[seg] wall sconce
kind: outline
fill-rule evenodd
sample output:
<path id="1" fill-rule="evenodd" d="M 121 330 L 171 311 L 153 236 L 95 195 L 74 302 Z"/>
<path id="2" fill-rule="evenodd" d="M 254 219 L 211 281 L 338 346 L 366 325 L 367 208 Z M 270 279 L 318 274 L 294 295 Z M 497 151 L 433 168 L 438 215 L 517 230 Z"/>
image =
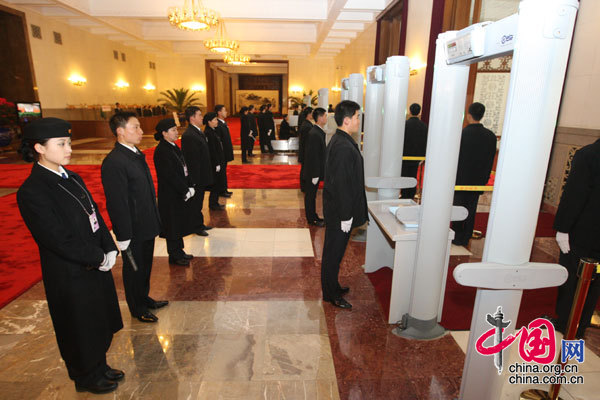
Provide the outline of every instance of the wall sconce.
<path id="1" fill-rule="evenodd" d="M 418 70 L 425 68 L 428 65 L 420 60 L 421 59 L 415 58 L 411 58 L 409 62 L 410 68 L 410 76 L 413 76 L 418 74 Z"/>
<path id="2" fill-rule="evenodd" d="M 73 85 L 78 86 L 83 86 L 85 85 L 87 81 L 86 78 L 76 74 L 73 74 L 67 78 Z"/>
<path id="3" fill-rule="evenodd" d="M 148 83 L 142 88 L 147 91 L 152 91 L 156 89 L 156 87 L 150 83 Z"/>
<path id="4" fill-rule="evenodd" d="M 203 92 L 205 91 L 205 87 L 203 85 L 197 84 L 195 84 L 191 86 L 191 90 L 197 92 Z"/>
<path id="5" fill-rule="evenodd" d="M 293 93 L 301 93 L 303 92 L 303 88 L 299 86 L 293 86 L 288 90 Z"/>
<path id="6" fill-rule="evenodd" d="M 118 89 L 124 89 L 129 87 L 130 86 L 128 82 L 121 80 L 120 80 L 115 83 L 115 87 Z"/>
<path id="7" fill-rule="evenodd" d="M 341 88 L 336 86 L 335 86 L 331 88 L 332 92 L 341 92 Z"/>

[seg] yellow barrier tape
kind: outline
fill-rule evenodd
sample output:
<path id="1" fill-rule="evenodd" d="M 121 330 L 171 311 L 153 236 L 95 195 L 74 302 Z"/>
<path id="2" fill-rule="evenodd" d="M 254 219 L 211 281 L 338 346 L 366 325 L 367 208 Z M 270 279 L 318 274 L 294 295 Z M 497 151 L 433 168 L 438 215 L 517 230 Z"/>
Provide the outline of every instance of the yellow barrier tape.
<path id="1" fill-rule="evenodd" d="M 491 191 L 493 190 L 493 186 L 472 186 L 462 185 L 459 185 L 455 186 L 455 191 Z"/>
<path id="2" fill-rule="evenodd" d="M 425 157 L 409 156 L 403 156 L 402 160 L 415 161 L 420 161 L 425 160 Z"/>

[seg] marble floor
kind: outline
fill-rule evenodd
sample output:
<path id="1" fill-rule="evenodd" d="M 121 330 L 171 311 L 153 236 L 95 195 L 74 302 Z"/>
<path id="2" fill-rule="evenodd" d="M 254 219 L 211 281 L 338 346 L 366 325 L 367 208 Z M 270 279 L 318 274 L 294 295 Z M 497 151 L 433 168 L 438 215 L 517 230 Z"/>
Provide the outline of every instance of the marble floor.
<path id="1" fill-rule="evenodd" d="M 340 272 L 340 282 L 352 288 L 346 298 L 354 306 L 352 311 L 341 310 L 321 301 L 320 274 L 324 230 L 305 223 L 302 192 L 290 189 L 234 189 L 232 198 L 220 200 L 227 208 L 223 211 L 205 211 L 206 223 L 215 227 L 206 238 L 186 237 L 186 249 L 196 256 L 189 267 L 170 266 L 159 240 L 156 249 L 151 284 L 151 297 L 170 300 L 170 305 L 157 311 L 158 324 L 143 324 L 130 317 L 124 298 L 120 257 L 113 271 L 125 327 L 115 336 L 107 357 L 111 366 L 125 370 L 127 376 L 114 393 L 101 396 L 76 393 L 59 355 L 46 305 L 43 282 L 38 283 L 0 311 L 0 399 L 84 399 L 88 398 L 143 399 L 344 399 L 453 399 L 458 396 L 464 360 L 464 348 L 469 332 L 451 332 L 433 341 L 411 341 L 395 336 L 386 322 L 373 287 L 361 268 L 364 259 L 365 242 L 350 241 Z M 563 393 L 565 399 L 596 399 L 600 390 L 600 330 L 591 327 L 586 334 L 586 352 L 585 385 L 568 387 Z M 75 143 L 75 162 L 100 163 L 113 142 L 102 139 Z M 558 249 L 552 238 L 536 238 L 531 260 L 549 262 L 557 261 Z M 483 240 L 472 240 L 469 247 L 452 249 L 451 265 L 482 259 Z M 258 155 L 251 160 L 257 165 L 284 162 L 281 155 Z M 502 398 L 515 399 L 526 386 L 514 385 L 505 389 Z M 156 143 L 145 136 L 143 149 Z M 287 163 L 296 163 L 295 156 L 285 155 Z M 6 155 L 9 161 L 16 162 L 14 157 Z M 319 215 L 321 197 L 317 201 Z"/>

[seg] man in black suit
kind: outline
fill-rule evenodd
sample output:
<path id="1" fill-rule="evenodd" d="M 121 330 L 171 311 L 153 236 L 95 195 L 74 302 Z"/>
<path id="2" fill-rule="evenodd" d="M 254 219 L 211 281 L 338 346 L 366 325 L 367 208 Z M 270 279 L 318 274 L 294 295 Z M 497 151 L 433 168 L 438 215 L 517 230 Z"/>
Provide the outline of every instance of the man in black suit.
<path id="1" fill-rule="evenodd" d="M 265 117 L 265 125 L 267 129 L 267 136 L 269 151 L 271 153 L 273 153 L 273 149 L 272 146 L 271 141 L 276 139 L 276 134 L 275 136 L 276 131 L 274 117 L 271 111 L 272 104 L 268 103 L 266 106 Z"/>
<path id="2" fill-rule="evenodd" d="M 106 201 L 106 205 L 117 241 L 117 245 L 122 252 L 123 260 L 123 281 L 127 303 L 132 316 L 143 322 L 155 322 L 159 319 L 148 309 L 157 309 L 167 305 L 168 301 L 156 301 L 149 296 L 155 237 L 160 233 L 160 220 L 156 202 L 156 195 L 152 177 L 144 155 L 135 147 L 141 142 L 143 133 L 139 122 L 134 113 L 122 112 L 112 116 L 109 122 L 111 129 L 117 140 L 114 148 L 102 162 L 101 175 Z"/>
<path id="3" fill-rule="evenodd" d="M 300 174 L 300 186 L 302 191 L 304 192 L 306 188 L 305 187 L 306 182 L 304 182 L 303 175 L 304 175 L 303 171 L 304 167 L 303 162 L 304 157 L 305 145 L 304 141 L 310 130 L 312 129 L 314 121 L 312 118 L 312 114 L 313 110 L 312 107 L 306 107 L 301 113 L 300 117 L 302 117 L 303 123 L 299 125 L 298 132 L 299 142 L 298 161 L 302 164 Z"/>
<path id="4" fill-rule="evenodd" d="M 255 114 L 254 109 L 255 109 L 254 105 L 250 105 L 248 108 L 248 121 L 250 129 L 250 133 L 253 137 L 253 139 L 255 139 L 248 143 L 250 144 L 248 156 L 253 157 L 253 148 L 255 140 L 259 133 L 257 123 L 257 117 Z"/>
<path id="5" fill-rule="evenodd" d="M 566 282 L 559 287 L 556 306 L 556 311 L 558 315 L 557 328 L 560 332 L 565 332 L 578 281 L 578 266 L 580 258 L 588 258 L 600 261 L 600 204 L 598 200 L 600 196 L 600 139 L 593 143 L 583 147 L 576 152 L 572 161 L 571 168 L 558 208 L 553 226 L 557 233 L 556 238 L 561 251 L 559 259 L 559 263 L 567 269 L 569 274 Z M 588 292 L 576 334 L 577 338 L 582 338 L 587 327 L 589 327 L 594 310 L 600 296 L 600 278 L 596 273 Z"/>
<path id="6" fill-rule="evenodd" d="M 240 124 L 241 126 L 240 131 L 240 135 L 242 155 L 242 163 L 248 163 L 247 157 L 250 155 L 250 152 L 253 145 L 254 138 L 252 135 L 250 127 L 250 121 L 248 115 L 248 107 L 243 106 L 240 110 Z"/>
<path id="7" fill-rule="evenodd" d="M 418 118 L 422 107 L 416 103 L 412 103 L 409 108 L 411 116 L 405 123 L 405 131 L 403 151 L 403 156 L 414 156 L 421 157 L 425 156 L 427 141 L 427 125 Z M 406 177 L 411 177 L 416 178 L 420 161 L 403 161 L 401 176 Z M 416 187 L 414 188 L 401 189 L 402 198 L 412 199 L 416 192 Z"/>
<path id="8" fill-rule="evenodd" d="M 219 123 L 217 128 L 222 144 L 225 158 L 223 166 L 224 186 L 224 190 L 219 196 L 230 198 L 233 193 L 228 191 L 227 170 L 227 163 L 234 160 L 233 147 L 229 129 L 225 120 L 228 115 L 227 108 L 223 105 L 220 104 L 215 106 L 215 111 L 217 115 Z"/>
<path id="9" fill-rule="evenodd" d="M 316 198 L 319 182 L 324 178 L 325 156 L 325 136 L 324 128 L 327 123 L 327 113 L 325 109 L 319 107 L 313 111 L 312 116 L 315 123 L 305 137 L 303 168 L 303 174 L 302 178 L 305 183 L 305 211 L 307 220 L 309 224 L 321 227 L 324 226 L 324 220 L 318 217 L 316 210 Z"/>
<path id="10" fill-rule="evenodd" d="M 200 127 L 202 123 L 202 114 L 200 109 L 196 106 L 190 106 L 185 111 L 185 117 L 188 122 L 188 126 L 182 137 L 182 152 L 188 169 L 189 175 L 195 187 L 195 195 L 188 201 L 197 203 L 197 207 L 190 203 L 190 208 L 197 210 L 197 215 L 190 217 L 197 222 L 196 234 L 203 236 L 208 236 L 207 230 L 213 229 L 212 227 L 205 225 L 202 210 L 205 192 L 208 186 L 212 185 L 213 181 L 212 169 L 207 138 L 202 131 Z"/>
<path id="11" fill-rule="evenodd" d="M 364 163 L 358 146 L 351 135 L 360 132 L 360 105 L 353 101 L 345 100 L 338 104 L 335 109 L 335 120 L 338 126 L 326 149 L 325 173 L 323 197 L 323 208 L 326 227 L 321 269 L 321 276 L 323 299 L 340 308 L 349 309 L 353 308 L 342 296 L 349 292 L 349 288 L 340 286 L 338 278 L 340 265 L 353 227 L 361 226 L 368 221 L 367 203 L 364 182 Z"/>
<path id="12" fill-rule="evenodd" d="M 470 185 L 479 186 L 486 185 L 489 179 L 495 157 L 497 140 L 495 134 L 483 126 L 480 122 L 485 112 L 485 105 L 476 102 L 469 106 L 467 117 L 469 125 L 464 128 L 462 132 L 456 180 L 456 185 Z M 454 244 L 464 246 L 468 245 L 473 232 L 478 200 L 482 192 L 466 191 L 457 191 L 454 195 L 454 206 L 464 206 L 468 211 L 468 217 L 463 221 L 456 221 L 451 224 L 452 229 L 455 233 Z"/>
<path id="13" fill-rule="evenodd" d="M 266 113 L 267 107 L 266 105 L 260 105 L 258 116 L 256 117 L 258 126 L 259 134 L 260 149 L 261 153 L 273 152 L 273 150 L 270 143 L 268 130 L 268 123 L 267 118 L 268 118 Z"/>

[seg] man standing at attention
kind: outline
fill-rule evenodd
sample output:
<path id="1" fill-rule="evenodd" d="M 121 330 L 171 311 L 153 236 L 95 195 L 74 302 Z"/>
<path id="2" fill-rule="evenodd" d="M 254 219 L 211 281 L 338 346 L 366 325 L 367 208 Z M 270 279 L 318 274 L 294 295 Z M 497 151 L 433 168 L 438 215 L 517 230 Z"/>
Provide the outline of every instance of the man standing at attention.
<path id="1" fill-rule="evenodd" d="M 227 163 L 234 160 L 233 147 L 229 129 L 227 124 L 225 120 L 228 114 L 227 110 L 225 106 L 220 104 L 215 106 L 215 111 L 217 115 L 219 123 L 217 128 L 223 147 L 224 154 L 225 158 L 223 176 L 224 174 L 224 189 L 220 196 L 230 198 L 233 193 L 228 191 L 227 170 Z"/>
<path id="2" fill-rule="evenodd" d="M 117 140 L 115 146 L 102 163 L 101 175 L 106 201 L 107 210 L 111 220 L 118 247 L 122 252 L 123 262 L 123 281 L 127 303 L 132 316 L 143 322 L 157 322 L 158 318 L 148 309 L 157 309 L 167 305 L 169 301 L 156 301 L 149 296 L 155 237 L 160 233 L 160 220 L 156 202 L 156 195 L 152 177 L 144 155 L 135 147 L 141 142 L 143 133 L 139 122 L 134 113 L 122 112 L 112 116 L 109 122 L 110 127 Z"/>
<path id="3" fill-rule="evenodd" d="M 470 105 L 468 109 L 467 120 L 470 124 L 464 128 L 462 133 L 457 172 L 456 185 L 472 185 L 477 186 L 486 185 L 489 179 L 495 156 L 497 139 L 493 132 L 483 126 L 480 122 L 485 112 L 485 106 L 477 102 Z M 455 232 L 454 245 L 467 246 L 472 235 L 478 200 L 482 192 L 468 191 L 457 191 L 454 195 L 454 206 L 464 206 L 468 211 L 468 215 L 465 220 L 452 222 L 451 227 Z"/>
<path id="4" fill-rule="evenodd" d="M 418 118 L 421 111 L 421 106 L 416 103 L 412 103 L 409 108 L 411 116 L 405 123 L 405 131 L 403 151 L 403 156 L 412 156 L 421 157 L 425 156 L 427 141 L 427 125 Z M 406 177 L 411 177 L 416 178 L 420 161 L 403 161 L 401 176 Z M 401 197 L 411 199 L 416 195 L 416 187 L 401 189 Z"/>
<path id="5" fill-rule="evenodd" d="M 319 218 L 316 212 L 316 196 L 319 183 L 324 177 L 325 155 L 325 134 L 324 127 L 327 123 L 327 113 L 325 109 L 319 107 L 313 111 L 312 116 L 315 123 L 306 135 L 305 142 L 303 177 L 302 178 L 305 183 L 305 211 L 307 220 L 310 225 L 315 225 L 321 227 L 325 225 L 323 219 Z"/>
<path id="6" fill-rule="evenodd" d="M 342 296 L 349 292 L 349 287 L 341 287 L 338 280 L 340 264 L 345 252 L 352 228 L 363 225 L 368 219 L 367 205 L 364 182 L 364 163 L 356 142 L 352 139 L 351 135 L 359 132 L 360 126 L 360 105 L 353 101 L 345 100 L 338 104 L 335 109 L 335 120 L 338 128 L 326 148 L 326 157 L 323 202 L 324 215 L 326 227 L 322 258 L 321 277 L 323 296 L 323 300 L 330 302 L 335 306 L 346 309 L 351 309 L 352 305 L 345 300 Z"/>

